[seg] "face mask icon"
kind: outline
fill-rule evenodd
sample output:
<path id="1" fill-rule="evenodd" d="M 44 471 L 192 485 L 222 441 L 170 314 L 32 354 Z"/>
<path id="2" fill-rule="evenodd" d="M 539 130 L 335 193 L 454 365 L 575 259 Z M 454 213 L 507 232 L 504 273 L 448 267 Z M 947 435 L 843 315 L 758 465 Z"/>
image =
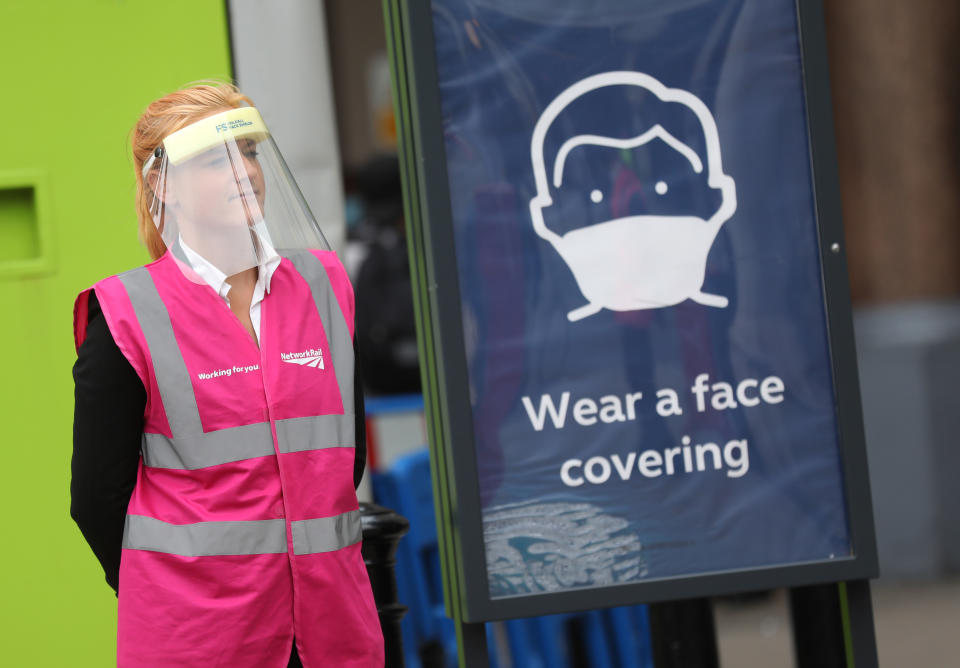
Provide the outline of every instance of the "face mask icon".
<path id="1" fill-rule="evenodd" d="M 537 234 L 550 243 L 570 269 L 587 304 L 568 313 L 569 321 L 579 320 L 606 308 L 617 312 L 671 306 L 689 299 L 708 306 L 726 307 L 727 297 L 702 292 L 707 258 L 720 227 L 734 214 L 737 204 L 734 180 L 723 172 L 717 126 L 706 104 L 688 91 L 666 87 L 651 76 L 640 72 L 616 71 L 593 75 L 571 85 L 548 105 L 536 123 L 531 142 L 531 155 L 537 193 L 530 203 L 532 224 Z M 620 153 L 656 146 L 675 157 L 692 174 L 705 179 L 705 185 L 720 201 L 709 214 L 644 211 L 639 216 L 629 211 L 575 228 L 548 226 L 544 213 L 552 208 L 561 192 L 569 198 L 568 164 L 589 149 Z M 563 133 L 570 125 L 567 109 L 587 106 L 592 98 L 615 92 L 654 101 L 667 114 L 681 112 L 687 121 L 675 127 L 696 129 L 697 142 L 683 142 L 667 129 L 668 121 L 654 122 L 629 136 L 610 136 L 601 132 L 576 133 L 566 138 Z M 599 188 L 577 194 L 587 207 L 602 205 L 609 194 Z M 656 180 L 649 197 L 665 197 L 670 187 L 667 180 Z M 549 145 L 552 162 L 548 181 L 546 150 Z M 594 115 L 603 119 L 602 111 Z"/>

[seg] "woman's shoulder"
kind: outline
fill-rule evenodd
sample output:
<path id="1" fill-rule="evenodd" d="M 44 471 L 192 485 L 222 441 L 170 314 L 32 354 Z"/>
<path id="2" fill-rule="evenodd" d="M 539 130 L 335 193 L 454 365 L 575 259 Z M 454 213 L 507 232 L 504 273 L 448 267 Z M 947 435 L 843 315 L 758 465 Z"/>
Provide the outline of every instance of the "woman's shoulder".
<path id="1" fill-rule="evenodd" d="M 146 264 L 130 268 L 120 272 L 106 276 L 96 281 L 89 287 L 81 291 L 78 296 L 78 299 L 88 293 L 94 292 L 103 293 L 104 287 L 123 282 L 128 277 L 142 274 L 169 261 L 169 252 L 162 256 Z"/>
<path id="2" fill-rule="evenodd" d="M 148 263 L 101 279 L 79 293 L 74 302 L 73 317 L 75 345 L 78 350 L 87 338 L 91 326 L 98 321 L 112 333 L 114 339 L 131 327 L 126 322 L 133 310 L 127 287 L 131 280 L 138 276 L 143 276 L 159 264 L 167 261 L 168 255 Z"/>

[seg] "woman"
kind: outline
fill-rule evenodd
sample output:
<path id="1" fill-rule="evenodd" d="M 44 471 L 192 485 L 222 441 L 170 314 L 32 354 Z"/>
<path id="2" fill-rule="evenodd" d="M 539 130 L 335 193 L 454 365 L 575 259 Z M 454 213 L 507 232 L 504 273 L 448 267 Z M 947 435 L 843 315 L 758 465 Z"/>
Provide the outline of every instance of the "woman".
<path id="1" fill-rule="evenodd" d="M 108 583 L 118 592 L 118 666 L 383 666 L 382 635 L 360 551 L 360 528 L 355 487 L 363 468 L 362 401 L 356 396 L 352 289 L 341 264 L 328 247 L 255 108 L 235 87 L 221 84 L 190 87 L 149 104 L 132 135 L 140 232 L 154 262 L 99 282 L 76 299 L 75 331 L 78 350 L 71 513 L 105 569 Z"/>

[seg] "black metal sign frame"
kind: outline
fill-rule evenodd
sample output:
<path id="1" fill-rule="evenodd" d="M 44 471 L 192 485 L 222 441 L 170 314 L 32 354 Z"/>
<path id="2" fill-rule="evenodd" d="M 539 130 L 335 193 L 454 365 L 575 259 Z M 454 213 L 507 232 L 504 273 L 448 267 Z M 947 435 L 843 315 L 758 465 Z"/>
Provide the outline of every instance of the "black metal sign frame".
<path id="1" fill-rule="evenodd" d="M 462 621 L 475 622 L 659 601 L 693 598 L 745 591 L 873 578 L 878 570 L 849 295 L 821 0 L 797 0 L 804 86 L 825 308 L 852 552 L 852 556 L 833 560 L 646 580 L 616 586 L 492 599 L 488 588 L 474 438 L 451 205 L 447 174 L 430 2 L 384 0 L 395 90 L 407 219 L 427 413 L 448 613 Z"/>

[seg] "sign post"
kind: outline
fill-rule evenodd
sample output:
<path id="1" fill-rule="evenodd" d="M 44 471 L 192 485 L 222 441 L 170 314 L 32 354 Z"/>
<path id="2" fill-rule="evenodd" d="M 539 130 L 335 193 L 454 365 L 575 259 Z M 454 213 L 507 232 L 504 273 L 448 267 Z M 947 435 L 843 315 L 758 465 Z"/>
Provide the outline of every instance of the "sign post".
<path id="1" fill-rule="evenodd" d="M 671 601 L 753 590 L 866 580 L 878 573 L 859 399 L 819 0 L 630 1 L 385 0 L 412 264 L 447 611 L 463 625 L 464 643 L 482 641 L 482 621 L 650 602 Z"/>

